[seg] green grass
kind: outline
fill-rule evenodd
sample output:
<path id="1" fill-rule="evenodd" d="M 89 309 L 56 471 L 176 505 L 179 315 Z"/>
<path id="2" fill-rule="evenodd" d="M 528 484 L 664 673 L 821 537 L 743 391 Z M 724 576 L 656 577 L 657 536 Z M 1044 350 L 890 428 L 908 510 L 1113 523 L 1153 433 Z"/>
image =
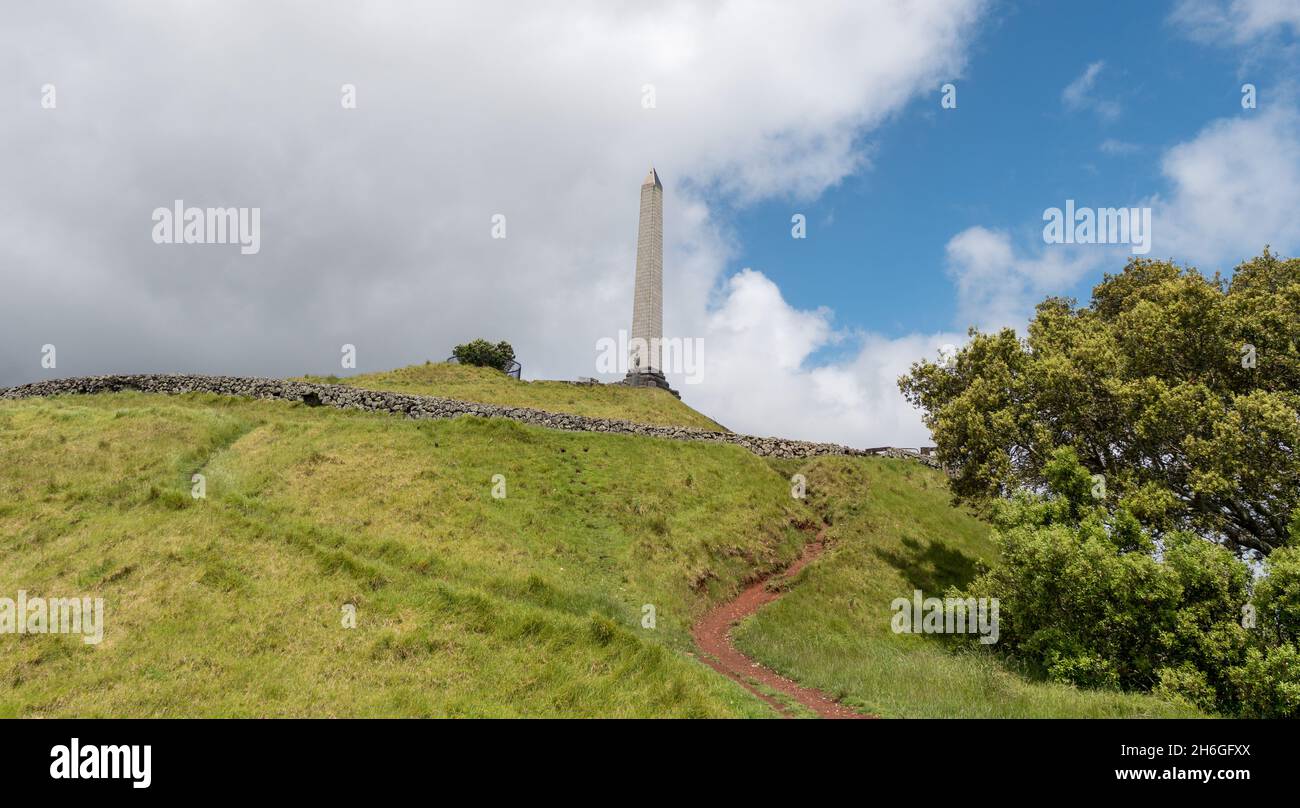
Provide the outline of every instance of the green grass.
<path id="1" fill-rule="evenodd" d="M 755 571 L 783 566 L 795 556 L 805 536 L 794 526 L 807 517 L 766 463 L 735 447 L 560 432 L 483 419 L 420 422 L 366 413 L 196 395 L 174 397 L 121 393 L 0 404 L 0 594 L 104 597 L 107 629 L 98 647 L 70 637 L 0 634 L 0 716 L 517 715 L 770 716 L 770 709 L 690 657 L 689 627 L 709 604 L 731 594 Z M 190 474 L 206 475 L 207 499 L 190 497 Z M 358 628 L 341 627 L 342 606 L 356 605 Z M 656 606 L 657 627 L 641 628 L 643 603 Z M 506 476 L 506 499 L 490 495 L 495 473 Z"/>
<path id="2" fill-rule="evenodd" d="M 808 503 L 833 524 L 826 531 L 830 546 L 823 556 L 803 571 L 789 593 L 736 628 L 736 642 L 746 653 L 804 684 L 821 688 L 847 703 L 885 717 L 1049 717 L 1181 716 L 1193 713 L 1148 696 L 1087 690 L 1033 680 L 1010 670 L 1001 660 L 971 640 L 892 632 L 890 603 L 897 597 L 911 598 L 914 589 L 941 598 L 948 586 L 967 584 L 982 565 L 997 562 L 987 525 L 949 504 L 950 497 L 941 474 L 906 461 L 879 459 L 868 462 L 831 457 L 818 459 L 800 469 L 808 478 Z"/>
<path id="3" fill-rule="evenodd" d="M 544 430 L 504 420 L 417 421 L 380 414 L 197 394 L 170 396 L 123 393 L 0 402 L 0 596 L 103 597 L 107 629 L 97 647 L 75 637 L 0 634 L 0 716 L 773 716 L 769 706 L 694 659 L 689 628 L 709 607 L 735 594 L 746 581 L 789 564 L 824 514 L 835 518 L 835 548 L 805 571 L 791 593 L 742 628 L 743 645 L 783 672 L 885 715 L 1141 715 L 1168 712 L 1158 701 L 1045 686 L 1009 672 L 988 656 L 958 654 L 928 638 L 895 638 L 877 614 L 899 590 L 960 580 L 991 552 L 983 525 L 948 506 L 941 476 L 914 464 L 870 458 L 826 458 L 807 465 L 813 495 L 806 504 L 788 495 L 792 462 L 768 463 L 735 446 Z M 190 497 L 192 473 L 206 476 L 206 500 Z M 342 627 L 343 606 L 356 606 L 357 628 Z M 643 605 L 655 606 L 657 627 L 642 628 Z M 505 476 L 506 498 L 492 497 L 493 475 Z"/>
<path id="4" fill-rule="evenodd" d="M 384 372 L 345 377 L 303 376 L 302 381 L 351 385 L 369 389 L 437 396 L 479 403 L 525 407 L 592 417 L 622 419 L 647 424 L 690 427 L 715 431 L 726 431 L 723 427 L 685 404 L 666 391 L 654 388 L 634 388 L 617 385 L 580 385 L 555 381 L 519 381 L 492 369 L 445 363 L 426 363 Z"/>

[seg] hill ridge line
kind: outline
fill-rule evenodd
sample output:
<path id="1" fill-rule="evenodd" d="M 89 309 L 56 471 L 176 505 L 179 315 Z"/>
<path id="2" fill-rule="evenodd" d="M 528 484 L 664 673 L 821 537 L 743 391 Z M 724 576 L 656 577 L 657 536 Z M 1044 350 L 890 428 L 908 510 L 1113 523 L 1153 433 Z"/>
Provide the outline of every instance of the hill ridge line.
<path id="1" fill-rule="evenodd" d="M 907 450 L 891 447 L 859 449 L 841 445 L 774 437 L 761 437 L 689 427 L 646 424 L 619 419 L 598 418 L 522 407 L 472 402 L 434 396 L 368 389 L 339 384 L 328 384 L 259 377 L 218 376 L 198 374 L 113 374 L 48 380 L 0 389 L 0 401 L 65 395 L 109 393 L 125 390 L 164 394 L 204 393 L 251 398 L 296 401 L 316 406 L 398 414 L 417 419 L 446 419 L 469 415 L 490 418 L 501 418 L 551 429 L 653 437 L 683 441 L 699 441 L 734 444 L 760 456 L 799 458 L 828 455 L 887 456 L 911 460 L 938 468 L 937 460 Z"/>

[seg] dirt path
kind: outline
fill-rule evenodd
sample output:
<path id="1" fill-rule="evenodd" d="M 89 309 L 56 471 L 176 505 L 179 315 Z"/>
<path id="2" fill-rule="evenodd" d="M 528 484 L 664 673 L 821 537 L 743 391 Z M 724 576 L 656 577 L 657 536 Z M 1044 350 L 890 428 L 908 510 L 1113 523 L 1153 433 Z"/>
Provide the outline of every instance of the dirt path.
<path id="1" fill-rule="evenodd" d="M 785 570 L 751 584 L 734 599 L 713 609 L 698 622 L 692 632 L 702 660 L 716 670 L 736 681 L 787 717 L 791 715 L 790 709 L 778 699 L 761 691 L 754 683 L 758 682 L 767 689 L 780 692 L 824 718 L 871 718 L 838 702 L 822 691 L 802 686 L 774 672 L 741 652 L 732 641 L 731 630 L 736 624 L 765 605 L 779 598 L 782 593 L 770 591 L 766 584 L 778 577 L 791 578 L 824 550 L 823 530 L 807 545 L 799 558 Z"/>

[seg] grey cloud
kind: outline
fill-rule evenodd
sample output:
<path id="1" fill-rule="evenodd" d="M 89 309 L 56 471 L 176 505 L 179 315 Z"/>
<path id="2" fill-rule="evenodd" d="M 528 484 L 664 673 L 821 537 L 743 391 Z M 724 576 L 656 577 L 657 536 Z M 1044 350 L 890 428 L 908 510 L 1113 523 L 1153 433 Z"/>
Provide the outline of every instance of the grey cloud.
<path id="1" fill-rule="evenodd" d="M 683 334 L 703 334 L 733 251 L 726 225 L 712 216 L 712 199 L 745 203 L 771 196 L 813 196 L 864 165 L 863 135 L 940 77 L 957 74 L 983 3 L 947 0 L 910 8 L 752 3 L 642 5 L 591 3 L 320 4 L 316 3 L 22 4 L 5 8 L 0 44 L 10 68 L 0 73 L 7 114 L 0 141 L 0 386 L 70 375 L 164 371 L 273 375 L 339 371 L 339 346 L 355 343 L 361 372 L 444 357 L 454 343 L 478 336 L 514 342 L 530 378 L 592 375 L 596 340 L 629 326 L 638 182 L 652 160 L 666 180 L 667 325 Z M 180 198 L 190 205 L 260 207 L 262 251 L 245 257 L 232 245 L 156 245 L 150 240 L 151 211 Z M 642 110 L 639 93 L 644 82 L 656 83 L 658 108 Z M 41 345 L 58 346 L 57 372 L 39 367 Z M 56 84 L 58 109 L 40 108 L 40 86 Z M 491 215 L 507 215 L 508 238 L 490 239 Z M 357 86 L 358 109 L 341 109 L 340 86 Z"/>

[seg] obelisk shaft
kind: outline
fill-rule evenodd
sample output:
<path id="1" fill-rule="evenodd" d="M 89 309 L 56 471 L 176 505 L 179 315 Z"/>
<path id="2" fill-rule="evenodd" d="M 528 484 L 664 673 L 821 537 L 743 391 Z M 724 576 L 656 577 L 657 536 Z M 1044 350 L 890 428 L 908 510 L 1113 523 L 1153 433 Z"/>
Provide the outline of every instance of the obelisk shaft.
<path id="1" fill-rule="evenodd" d="M 641 188 L 632 329 L 633 356 L 629 358 L 629 370 L 635 372 L 650 372 L 661 371 L 663 242 L 663 188 L 656 171 L 652 168 Z"/>

